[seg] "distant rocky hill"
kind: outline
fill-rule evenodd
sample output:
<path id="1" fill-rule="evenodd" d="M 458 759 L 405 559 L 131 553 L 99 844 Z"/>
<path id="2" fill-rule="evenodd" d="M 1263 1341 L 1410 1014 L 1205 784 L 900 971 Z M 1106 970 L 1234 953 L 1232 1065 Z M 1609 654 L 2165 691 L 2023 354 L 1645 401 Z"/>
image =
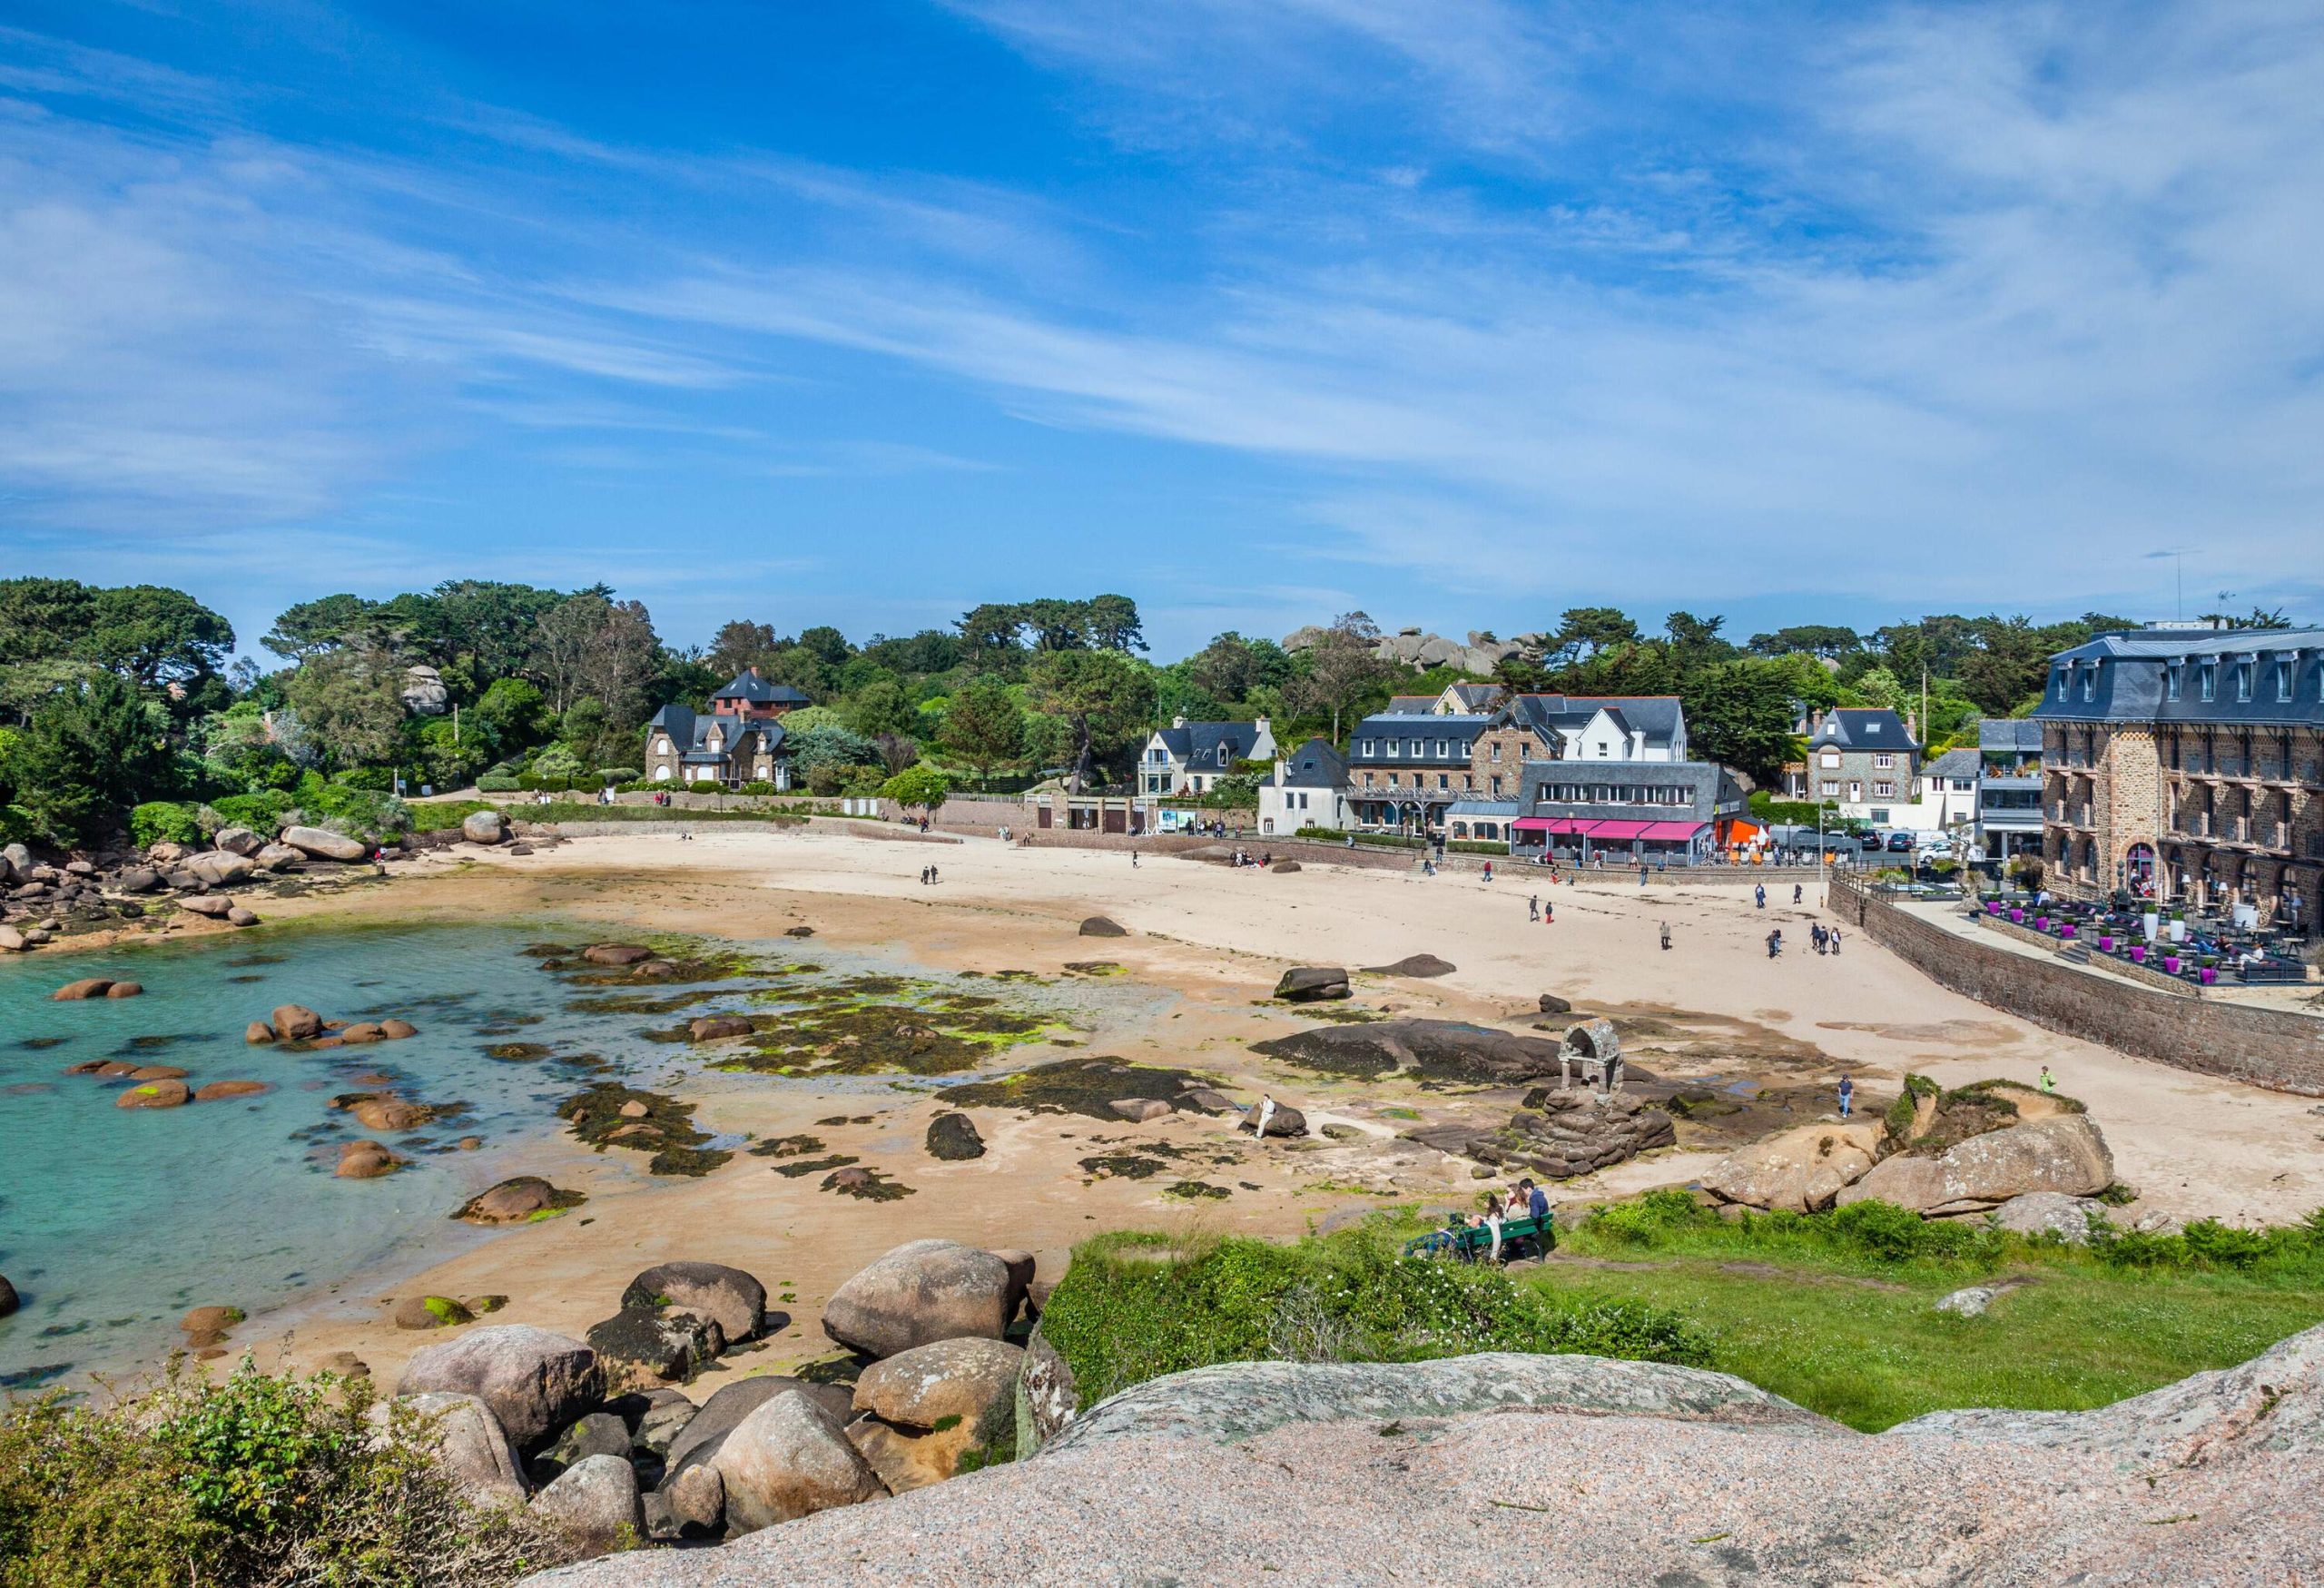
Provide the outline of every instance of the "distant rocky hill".
<path id="1" fill-rule="evenodd" d="M 1029 1460 L 757 1532 L 723 1548 L 619 1555 L 532 1579 L 559 1588 L 758 1588 L 762 1584 L 1269 1584 L 1283 1588 L 1365 1583 L 1685 1584 L 1929 1583 L 1986 1585 L 2293 1583 L 2324 1577 L 2315 1497 L 2324 1491 L 2324 1327 L 2229 1370 L 2204 1374 L 2092 1413 L 1939 1413 L 1867 1437 L 1722 1374 L 1594 1357 L 1490 1355 L 1408 1365 L 1231 1364 L 1148 1381 L 1092 1408 Z"/>
<path id="2" fill-rule="evenodd" d="M 1440 666 L 1453 666 L 1472 674 L 1490 676 L 1502 660 L 1526 651 L 1539 651 L 1547 644 L 1546 636 L 1537 634 L 1521 635 L 1512 640 L 1501 640 L 1481 631 L 1470 631 L 1464 642 L 1424 632 L 1415 626 L 1383 636 L 1375 651 L 1381 658 L 1419 671 Z M 1282 641 L 1285 650 L 1297 652 L 1310 647 L 1320 641 L 1327 630 L 1311 625 L 1294 631 Z"/>

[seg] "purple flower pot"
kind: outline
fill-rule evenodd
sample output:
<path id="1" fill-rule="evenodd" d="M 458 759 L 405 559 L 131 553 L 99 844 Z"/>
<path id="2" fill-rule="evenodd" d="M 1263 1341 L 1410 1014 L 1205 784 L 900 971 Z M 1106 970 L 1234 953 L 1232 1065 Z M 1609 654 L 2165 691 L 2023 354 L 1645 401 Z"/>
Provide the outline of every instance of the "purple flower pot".
<path id="1" fill-rule="evenodd" d="M 2098 942 L 2098 947 L 2102 952 L 2112 953 L 2115 952 L 2116 939 L 2110 934 L 2100 936 Z"/>
<path id="2" fill-rule="evenodd" d="M 2181 958 L 2175 954 L 2164 955 L 2163 967 L 2168 974 L 2178 975 L 2181 969 Z"/>
<path id="3" fill-rule="evenodd" d="M 2129 951 L 2130 957 L 2134 963 L 2144 964 L 2148 951 L 2144 945 L 2133 944 Z"/>
<path id="4" fill-rule="evenodd" d="M 2034 922 L 2034 927 L 2040 931 L 2048 932 L 2050 924 L 2050 919 L 2046 914 L 2036 916 Z"/>
<path id="5" fill-rule="evenodd" d="M 2208 986 L 2216 983 L 2218 977 L 2217 968 L 2206 966 L 2199 970 L 2198 978 L 2201 984 Z"/>
<path id="6" fill-rule="evenodd" d="M 2003 903 L 1998 900 L 1987 901 L 1986 907 L 1989 914 L 1997 916 L 2002 913 L 2004 907 Z"/>
<path id="7" fill-rule="evenodd" d="M 2023 923 L 2024 918 L 2024 913 L 2022 908 L 2014 908 L 2008 910 L 2008 916 L 2012 922 Z"/>
<path id="8" fill-rule="evenodd" d="M 2062 940 L 2070 941 L 2074 939 L 2077 934 L 2077 928 L 2073 923 L 2064 923 L 2060 928 L 2060 935 Z"/>

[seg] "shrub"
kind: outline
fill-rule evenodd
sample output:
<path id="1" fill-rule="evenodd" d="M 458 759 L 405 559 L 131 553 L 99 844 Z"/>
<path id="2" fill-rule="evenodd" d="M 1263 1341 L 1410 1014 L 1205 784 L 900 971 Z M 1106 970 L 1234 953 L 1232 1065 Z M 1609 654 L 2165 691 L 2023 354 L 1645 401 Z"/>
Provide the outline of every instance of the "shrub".
<path id="1" fill-rule="evenodd" d="M 1884 1120 L 1888 1135 L 1901 1141 L 1909 1130 L 1916 1113 L 1918 1099 L 1938 1096 L 1941 1090 L 1937 1083 L 1925 1076 L 1908 1072 L 1904 1079 L 1903 1090 L 1888 1109 Z"/>
<path id="2" fill-rule="evenodd" d="M 1592 1214 L 1588 1223 L 1592 1234 L 1618 1244 L 1645 1247 L 1657 1246 L 1670 1231 L 1718 1222 L 1716 1214 L 1698 1204 L 1685 1190 L 1672 1189 L 1651 1191 L 1633 1201 L 1603 1206 Z"/>
<path id="3" fill-rule="evenodd" d="M 513 775 L 488 774 L 478 777 L 477 786 L 481 793 L 513 793 L 521 791 L 523 781 Z"/>
<path id="4" fill-rule="evenodd" d="M 425 1454 L 427 1425 L 406 1410 L 391 1414 L 382 1437 L 366 1418 L 370 1395 L 363 1382 L 261 1375 L 247 1363 L 221 1382 L 172 1375 L 152 1396 L 99 1411 L 54 1395 L 12 1409 L 0 1422 L 0 1583 L 10 1588 L 168 1588 L 190 1583 L 272 1588 L 329 1583 L 334 1588 L 493 1588 L 572 1557 L 570 1544 L 522 1515 L 472 1507 Z"/>
<path id="5" fill-rule="evenodd" d="M 757 796 L 771 796 L 782 792 L 773 781 L 754 780 L 742 784 L 738 792 L 743 794 Z"/>
<path id="6" fill-rule="evenodd" d="M 603 783 L 615 784 L 633 783 L 642 778 L 642 774 L 638 769 L 623 767 L 596 769 L 596 777 Z"/>
<path id="7" fill-rule="evenodd" d="M 390 768 L 379 766 L 361 766 L 334 774 L 331 783 L 343 787 L 375 794 L 391 794 L 394 789 L 394 772 Z"/>
<path id="8" fill-rule="evenodd" d="M 163 841 L 189 844 L 200 843 L 202 836 L 195 806 L 173 802 L 147 802 L 134 806 L 130 814 L 130 832 L 133 843 L 142 848 Z"/>
<path id="9" fill-rule="evenodd" d="M 280 830 L 282 816 L 293 807 L 293 799 L 283 791 L 269 789 L 250 794 L 227 796 L 212 801 L 210 807 L 225 825 L 237 825 L 270 836 Z"/>

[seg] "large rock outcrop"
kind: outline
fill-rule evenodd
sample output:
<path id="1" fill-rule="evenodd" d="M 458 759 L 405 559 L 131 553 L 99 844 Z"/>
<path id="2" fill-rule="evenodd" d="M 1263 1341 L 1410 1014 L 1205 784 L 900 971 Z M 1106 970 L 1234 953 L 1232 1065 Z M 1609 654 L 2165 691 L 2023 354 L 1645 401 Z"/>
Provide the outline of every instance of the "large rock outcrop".
<path id="1" fill-rule="evenodd" d="M 1838 1205 L 1876 1198 L 1936 1217 L 1988 1211 L 2028 1192 L 2051 1191 L 2072 1197 L 2091 1197 L 2113 1182 L 2113 1159 L 2098 1128 L 2085 1114 L 2063 1114 L 1972 1137 L 1932 1157 L 1897 1156 L 1880 1163 L 1837 1196 Z"/>
<path id="2" fill-rule="evenodd" d="M 1016 1386 L 1026 1354 L 1012 1344 L 983 1338 L 958 1338 L 917 1347 L 875 1364 L 859 1376 L 852 1406 L 862 1419 L 848 1425 L 848 1435 L 890 1491 L 898 1494 L 952 1477 L 967 1451 L 1013 1452 L 1016 1441 L 1014 1424 Z"/>
<path id="3" fill-rule="evenodd" d="M 749 1273 L 726 1266 L 701 1261 L 672 1261 L 639 1272 L 623 1293 L 622 1307 L 665 1308 L 693 1314 L 717 1323 L 729 1346 L 753 1339 L 764 1325 L 765 1287 Z"/>
<path id="4" fill-rule="evenodd" d="M 1563 1179 L 1610 1168 L 1646 1151 L 1676 1144 L 1675 1126 L 1669 1113 L 1628 1095 L 1603 1096 L 1584 1089 L 1563 1090 L 1543 1089 L 1498 1129 L 1482 1131 L 1461 1124 L 1426 1128 L 1406 1133 L 1410 1139 L 1485 1163 L 1522 1168 L 1550 1179 Z"/>
<path id="5" fill-rule="evenodd" d="M 885 1493 L 878 1478 L 844 1434 L 839 1419 L 819 1403 L 793 1391 L 773 1396 L 751 1413 L 727 1436 L 710 1464 L 724 1482 L 725 1524 L 733 1534 L 754 1531 L 834 1507 L 852 1505 Z"/>
<path id="6" fill-rule="evenodd" d="M 1137 1386 L 1090 1409 L 1032 1459 L 870 1505 L 832 1511 L 718 1550 L 626 1556 L 537 1578 L 566 1588 L 741 1588 L 777 1581 L 807 1588 L 865 1581 L 984 1587 L 1027 1583 L 1281 1584 L 1523 1583 L 1543 1588 L 1942 1583 L 1996 1588 L 2292 1583 L 2324 1574 L 2313 1499 L 2324 1476 L 2324 1327 L 2246 1362 L 2090 1413 L 1937 1413 L 1876 1435 L 1861 1435 L 1722 1375 L 1586 1357 L 1488 1356 L 1406 1366 L 1238 1365 L 1197 1370 Z"/>
<path id="7" fill-rule="evenodd" d="M 1885 1135 L 1885 1126 L 1877 1119 L 1805 1125 L 1787 1129 L 1736 1150 L 1700 1176 L 1701 1188 L 1727 1202 L 1764 1210 L 1807 1212 L 1828 1208 L 1844 1189 L 1855 1183 L 1875 1166 Z"/>
<path id="8" fill-rule="evenodd" d="M 384 1433 L 391 1427 L 431 1453 L 462 1494 L 475 1504 L 500 1506 L 522 1505 L 530 1491 L 519 1455 L 487 1402 L 475 1395 L 441 1391 L 403 1394 L 391 1401 L 375 1402 L 366 1415 L 370 1424 Z"/>
<path id="9" fill-rule="evenodd" d="M 1541 1038 L 1529 1037 L 1454 1021 L 1398 1020 L 1356 1024 L 1324 1025 L 1253 1045 L 1254 1051 L 1317 1070 L 1370 1080 L 1397 1072 L 1411 1077 L 1484 1084 L 1514 1084 L 1561 1075 L 1560 1043 Z"/>

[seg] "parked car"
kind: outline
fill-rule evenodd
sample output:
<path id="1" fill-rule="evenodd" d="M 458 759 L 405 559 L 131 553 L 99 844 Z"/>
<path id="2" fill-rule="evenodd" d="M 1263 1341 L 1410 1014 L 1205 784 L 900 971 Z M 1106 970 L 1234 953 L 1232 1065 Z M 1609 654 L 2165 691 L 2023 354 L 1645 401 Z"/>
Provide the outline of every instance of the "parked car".
<path id="1" fill-rule="evenodd" d="M 1897 853 L 1912 853 L 1915 847 L 1915 835 L 1909 832 L 1899 831 L 1889 834 L 1886 845 L 1887 852 Z"/>

